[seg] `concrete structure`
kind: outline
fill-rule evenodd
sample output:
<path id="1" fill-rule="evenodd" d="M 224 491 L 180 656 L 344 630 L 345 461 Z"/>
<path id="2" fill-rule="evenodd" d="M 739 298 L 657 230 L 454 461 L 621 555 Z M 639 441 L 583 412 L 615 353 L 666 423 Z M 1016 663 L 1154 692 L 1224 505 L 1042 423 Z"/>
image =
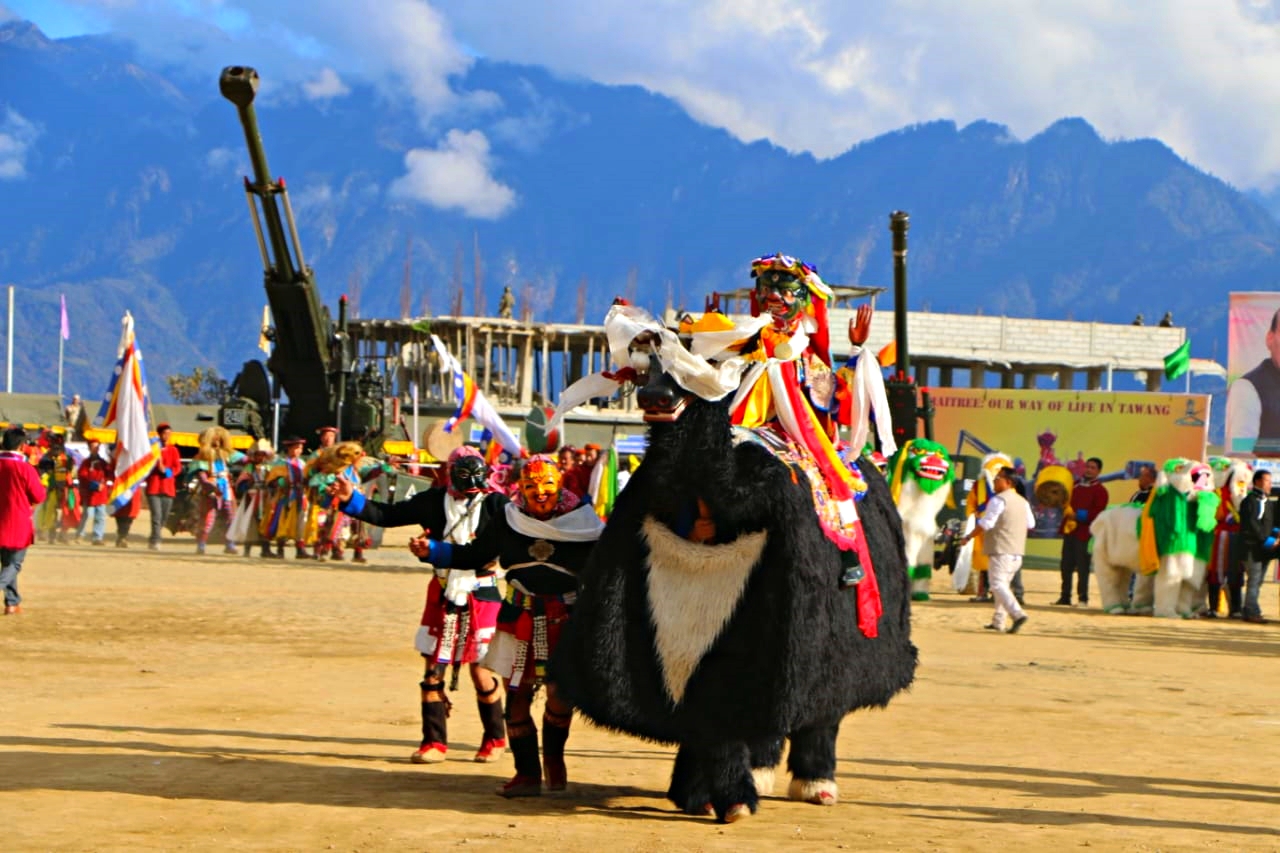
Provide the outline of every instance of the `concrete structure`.
<path id="1" fill-rule="evenodd" d="M 1163 376 L 1163 358 L 1185 340 L 1184 328 L 915 312 L 908 313 L 908 336 L 913 373 L 919 384 L 940 387 L 988 385 L 988 373 L 995 373 L 1000 387 L 1034 387 L 1038 378 L 1047 376 L 1056 388 L 1107 389 L 1115 372 L 1133 373 L 1150 391 L 1159 389 Z M 564 387 L 584 375 L 610 367 L 604 328 L 594 325 L 526 322 L 514 319 L 448 316 L 414 321 L 358 320 L 349 329 L 361 357 L 384 362 L 403 405 L 408 403 L 410 382 L 417 382 L 420 408 L 424 413 L 445 414 L 454 406 L 451 376 L 443 376 L 431 355 L 429 332 L 439 335 L 500 413 L 520 421 L 533 405 L 554 405 Z M 630 396 L 575 413 L 576 420 L 634 424 L 638 419 Z M 830 312 L 832 356 L 842 359 L 848 354 L 846 330 L 854 310 L 837 307 Z M 893 338 L 893 312 L 879 310 L 873 319 L 869 347 L 877 352 Z M 1197 359 L 1194 372 L 1226 375 L 1221 365 Z M 742 292 L 721 294 L 724 308 L 740 308 Z M 875 288 L 857 295 L 875 297 Z"/>

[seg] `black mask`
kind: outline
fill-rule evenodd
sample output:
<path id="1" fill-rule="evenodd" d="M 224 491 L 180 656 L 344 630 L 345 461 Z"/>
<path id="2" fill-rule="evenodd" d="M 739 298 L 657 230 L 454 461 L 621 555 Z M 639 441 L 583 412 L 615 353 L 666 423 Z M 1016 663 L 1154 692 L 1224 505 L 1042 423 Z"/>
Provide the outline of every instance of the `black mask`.
<path id="1" fill-rule="evenodd" d="M 485 487 L 489 469 L 482 458 L 475 456 L 464 456 L 451 465 L 449 473 L 451 485 L 456 492 L 464 494 L 482 491 Z"/>

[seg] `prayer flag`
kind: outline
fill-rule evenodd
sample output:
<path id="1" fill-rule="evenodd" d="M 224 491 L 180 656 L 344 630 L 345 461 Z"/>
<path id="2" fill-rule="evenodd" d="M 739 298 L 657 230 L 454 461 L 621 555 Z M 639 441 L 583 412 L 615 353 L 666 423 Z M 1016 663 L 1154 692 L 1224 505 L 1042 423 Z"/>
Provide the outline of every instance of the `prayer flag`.
<path id="1" fill-rule="evenodd" d="M 123 329 L 116 365 L 99 415 L 103 430 L 115 425 L 117 437 L 113 453 L 114 481 L 108 497 L 112 513 L 129 504 L 134 494 L 159 459 L 159 446 L 151 442 L 148 426 L 149 401 L 141 355 L 136 343 L 132 315 L 126 311 L 122 323 Z"/>
<path id="2" fill-rule="evenodd" d="M 439 356 L 443 367 L 453 372 L 453 386 L 458 407 L 445 424 L 445 430 L 451 432 L 458 423 L 470 417 L 491 433 L 499 444 L 516 459 L 522 455 L 522 449 L 518 439 L 502 419 L 457 360 L 447 349 L 440 338 L 435 334 L 431 336 L 433 347 Z"/>
<path id="3" fill-rule="evenodd" d="M 892 367 L 896 362 L 896 340 L 892 340 L 882 348 L 877 354 L 877 360 L 881 367 Z"/>
<path id="4" fill-rule="evenodd" d="M 62 340 L 69 340 L 70 335 L 69 328 L 69 323 L 65 295 L 61 295 L 61 319 L 60 332 Z"/>
<path id="5" fill-rule="evenodd" d="M 1164 357 L 1164 369 L 1165 377 L 1169 380 L 1175 379 L 1187 372 L 1190 366 L 1190 341 L 1188 337 L 1176 350 Z"/>

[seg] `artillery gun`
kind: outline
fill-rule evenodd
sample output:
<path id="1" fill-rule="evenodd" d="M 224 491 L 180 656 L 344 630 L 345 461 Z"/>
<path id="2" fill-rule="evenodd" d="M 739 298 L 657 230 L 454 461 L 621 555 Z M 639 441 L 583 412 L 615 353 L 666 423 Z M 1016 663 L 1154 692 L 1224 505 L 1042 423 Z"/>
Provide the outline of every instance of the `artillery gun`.
<path id="1" fill-rule="evenodd" d="M 281 433 L 311 438 L 322 425 L 336 425 L 342 438 L 356 438 L 379 444 L 392 427 L 384 403 L 385 384 L 375 365 L 369 364 L 356 382 L 356 364 L 346 323 L 346 296 L 340 299 L 337 323 L 320 300 L 313 270 L 305 262 L 284 178 L 271 178 L 253 103 L 259 83 L 258 71 L 244 65 L 223 68 L 219 81 L 220 93 L 236 107 L 252 164 L 253 180 L 244 178 L 245 193 L 264 270 L 264 285 L 275 327 L 263 331 L 275 343 L 265 368 L 259 360 L 245 362 L 218 414 L 219 424 L 261 437 L 272 432 L 265 419 L 283 390 L 289 403 L 280 409 Z"/>

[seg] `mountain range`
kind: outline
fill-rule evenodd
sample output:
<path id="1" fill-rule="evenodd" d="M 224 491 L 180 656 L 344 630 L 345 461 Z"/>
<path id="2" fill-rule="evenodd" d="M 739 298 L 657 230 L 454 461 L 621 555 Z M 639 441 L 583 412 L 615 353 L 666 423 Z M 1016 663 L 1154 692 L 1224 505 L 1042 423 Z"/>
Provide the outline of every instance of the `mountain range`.
<path id="1" fill-rule="evenodd" d="M 1063 118 L 1025 141 L 995 122 L 928 122 L 854 144 L 842 156 L 822 161 L 761 142 L 749 144 L 691 119 L 674 101 L 642 89 L 559 78 L 542 69 L 477 60 L 457 85 L 486 94 L 503 108 L 471 117 L 488 142 L 493 177 L 515 193 L 509 213 L 482 219 L 417 203 L 392 191 L 410 152 L 430 135 L 412 108 L 373 88 L 352 83 L 344 94 L 315 101 L 272 81 L 270 66 L 259 63 L 264 85 L 256 106 L 269 163 L 288 180 L 306 258 L 331 309 L 341 293 L 350 293 L 361 317 L 398 316 L 410 245 L 411 313 L 449 313 L 460 279 L 466 314 L 474 310 L 473 258 L 482 259 L 483 308 L 493 312 L 503 286 L 510 284 L 539 320 L 599 320 L 613 296 L 625 293 L 656 309 L 671 302 L 699 308 L 706 292 L 746 286 L 750 258 L 780 250 L 814 263 L 829 282 L 892 286 L 889 212 L 910 213 L 909 308 L 1117 322 L 1172 313 L 1176 324 L 1188 326 L 1194 355 L 1225 361 L 1227 293 L 1272 288 L 1280 281 L 1280 227 L 1265 197 L 1246 194 L 1191 165 L 1158 140 L 1106 141 L 1084 118 Z M 229 376 L 254 353 L 264 298 L 261 269 L 241 185 L 249 160 L 234 108 L 217 94 L 218 67 L 201 79 L 143 63 L 127 43 L 105 35 L 51 40 L 29 21 L 0 25 L 0 201 L 9 223 L 0 237 L 0 282 L 16 285 L 15 391 L 52 391 L 56 384 L 59 296 L 66 295 L 71 331 L 66 347 L 66 390 L 94 399 L 105 387 L 124 309 L 132 311 L 156 396 L 164 399 L 162 375 L 210 364 Z"/>

